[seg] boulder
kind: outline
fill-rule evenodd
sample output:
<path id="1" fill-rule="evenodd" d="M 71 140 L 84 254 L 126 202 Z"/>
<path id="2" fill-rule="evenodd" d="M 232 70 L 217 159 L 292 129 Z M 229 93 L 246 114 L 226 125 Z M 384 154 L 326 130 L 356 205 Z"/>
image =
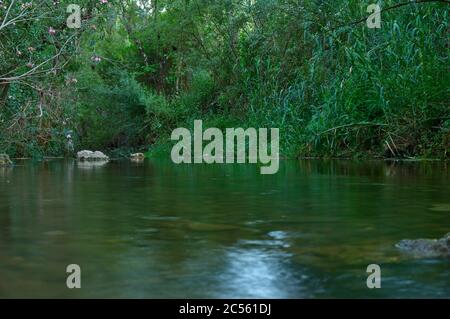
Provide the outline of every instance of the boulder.
<path id="1" fill-rule="evenodd" d="M 8 155 L 6 154 L 0 154 L 0 166 L 12 165 L 13 164 Z"/>
<path id="2" fill-rule="evenodd" d="M 145 158 L 145 155 L 142 153 L 133 153 L 135 154 L 131 154 L 130 157 L 131 158 Z"/>
<path id="3" fill-rule="evenodd" d="M 83 150 L 84 151 L 79 151 L 77 154 L 77 159 L 81 161 L 109 161 L 109 157 L 105 155 L 105 154 L 99 151 L 95 151 Z"/>
<path id="4" fill-rule="evenodd" d="M 443 238 L 437 239 L 406 239 L 402 240 L 398 243 L 395 246 L 399 249 L 416 257 L 424 257 L 422 258 L 431 257 L 450 257 L 450 233 L 447 233 Z"/>
<path id="5" fill-rule="evenodd" d="M 135 154 L 131 154 L 130 157 L 131 161 L 133 161 L 140 162 L 144 160 L 145 156 L 143 153 L 133 153 Z"/>

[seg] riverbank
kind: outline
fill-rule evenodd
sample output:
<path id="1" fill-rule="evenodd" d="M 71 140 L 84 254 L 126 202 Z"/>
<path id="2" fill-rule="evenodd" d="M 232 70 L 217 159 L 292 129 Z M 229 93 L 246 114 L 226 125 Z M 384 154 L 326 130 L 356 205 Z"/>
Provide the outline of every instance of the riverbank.
<path id="1" fill-rule="evenodd" d="M 314 156 L 305 156 L 291 157 L 282 155 L 278 156 L 280 160 L 357 160 L 370 162 L 371 161 L 404 162 L 439 161 L 447 162 L 450 161 L 450 157 L 443 158 L 421 157 L 398 158 L 374 156 L 374 157 L 364 156 L 360 155 L 353 157 Z M 170 158 L 170 152 L 172 145 L 169 144 L 163 145 L 151 147 L 148 151 L 144 152 L 146 158 L 156 158 L 160 159 L 165 158 Z M 126 150 L 122 149 L 104 150 L 103 152 L 109 156 L 111 161 L 127 159 L 136 152 L 132 150 L 141 150 L 144 148 L 136 148 L 131 150 L 127 148 Z M 70 156 L 47 156 L 28 157 L 11 157 L 10 160 L 46 160 L 69 159 L 76 159 L 76 155 Z"/>

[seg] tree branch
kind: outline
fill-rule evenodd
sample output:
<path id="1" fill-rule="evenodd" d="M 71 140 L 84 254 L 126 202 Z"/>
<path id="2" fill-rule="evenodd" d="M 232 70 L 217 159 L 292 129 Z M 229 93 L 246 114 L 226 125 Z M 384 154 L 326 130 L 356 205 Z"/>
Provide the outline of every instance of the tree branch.
<path id="1" fill-rule="evenodd" d="M 11 77 L 4 77 L 5 75 L 0 76 L 0 84 L 8 83 L 16 81 L 22 79 L 26 77 L 29 77 L 37 73 L 37 70 L 46 64 L 53 60 L 57 58 L 62 54 L 64 49 L 69 42 L 75 35 L 76 34 L 72 34 L 66 41 L 58 52 L 53 56 L 42 62 L 28 71 L 20 75 Z"/>

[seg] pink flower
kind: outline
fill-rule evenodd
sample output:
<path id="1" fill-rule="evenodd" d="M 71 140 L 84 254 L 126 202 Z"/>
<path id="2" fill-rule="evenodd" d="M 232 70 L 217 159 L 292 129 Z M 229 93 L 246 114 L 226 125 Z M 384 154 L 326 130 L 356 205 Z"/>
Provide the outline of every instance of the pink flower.
<path id="1" fill-rule="evenodd" d="M 107 4 L 108 2 L 108 0 L 100 0 L 100 3 L 103 4 Z"/>
<path id="2" fill-rule="evenodd" d="M 29 68 L 33 68 L 34 66 L 34 64 L 30 62 L 25 65 Z"/>
<path id="3" fill-rule="evenodd" d="M 48 33 L 51 35 L 52 35 L 56 34 L 56 30 L 51 27 L 48 29 Z"/>
<path id="4" fill-rule="evenodd" d="M 32 6 L 32 2 L 28 2 L 23 4 L 20 6 L 20 9 L 23 10 L 30 8 Z"/>

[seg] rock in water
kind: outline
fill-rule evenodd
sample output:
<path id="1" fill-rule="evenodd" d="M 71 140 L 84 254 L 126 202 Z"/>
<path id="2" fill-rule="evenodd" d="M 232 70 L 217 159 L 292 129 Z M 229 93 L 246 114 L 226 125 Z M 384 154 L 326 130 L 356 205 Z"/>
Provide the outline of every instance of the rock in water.
<path id="1" fill-rule="evenodd" d="M 133 153 L 135 154 L 131 154 L 130 157 L 131 158 L 143 158 L 141 159 L 145 158 L 145 155 L 142 153 Z"/>
<path id="2" fill-rule="evenodd" d="M 95 151 L 95 152 L 87 150 L 82 150 L 84 151 L 79 151 L 77 154 L 77 159 L 81 161 L 109 161 L 109 157 L 107 156 L 103 153 L 99 151 Z"/>
<path id="3" fill-rule="evenodd" d="M 447 233 L 443 238 L 439 239 L 408 239 L 402 240 L 396 244 L 396 247 L 403 251 L 411 254 L 417 257 L 450 257 L 450 233 Z"/>
<path id="4" fill-rule="evenodd" d="M 144 160 L 145 156 L 143 153 L 135 153 L 130 155 L 130 160 L 136 162 L 140 162 Z"/>
<path id="5" fill-rule="evenodd" d="M 12 165 L 13 164 L 8 155 L 6 154 L 0 154 L 0 166 L 8 165 Z"/>

